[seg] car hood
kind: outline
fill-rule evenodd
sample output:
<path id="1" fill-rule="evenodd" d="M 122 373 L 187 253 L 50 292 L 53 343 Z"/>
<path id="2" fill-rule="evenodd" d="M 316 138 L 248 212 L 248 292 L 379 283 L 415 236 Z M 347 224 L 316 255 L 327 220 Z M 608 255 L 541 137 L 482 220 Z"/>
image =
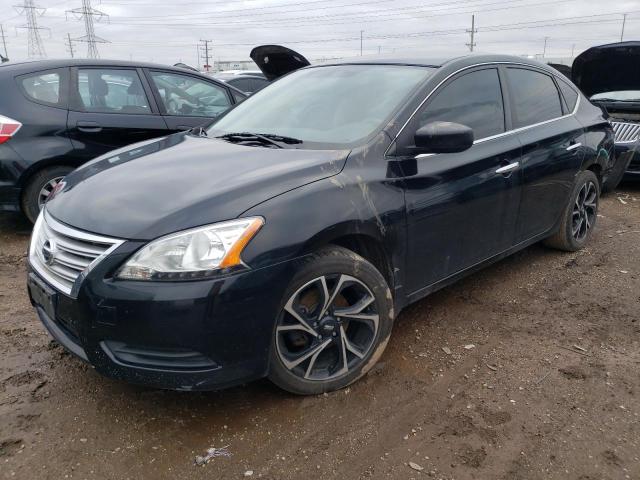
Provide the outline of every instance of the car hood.
<path id="1" fill-rule="evenodd" d="M 66 177 L 64 187 L 46 205 L 47 211 L 57 219 L 73 227 L 95 233 L 124 239 L 149 240 L 176 231 L 238 217 L 246 210 L 273 197 L 306 184 L 335 175 L 341 171 L 348 155 L 348 150 L 333 151 L 293 149 L 277 149 L 236 145 L 220 140 L 184 134 L 177 134 L 159 140 L 149 141 L 109 153 L 86 164 Z"/>
<path id="2" fill-rule="evenodd" d="M 632 90 L 640 90 L 640 42 L 623 42 L 589 48 L 574 60 L 572 67 L 572 80 L 582 91 L 587 97 L 606 92 Z"/>
<path id="3" fill-rule="evenodd" d="M 258 66 L 268 80 L 272 81 L 293 71 L 310 65 L 310 63 L 306 58 L 295 51 L 279 45 L 264 45 L 253 48 L 250 53 L 250 57 Z"/>

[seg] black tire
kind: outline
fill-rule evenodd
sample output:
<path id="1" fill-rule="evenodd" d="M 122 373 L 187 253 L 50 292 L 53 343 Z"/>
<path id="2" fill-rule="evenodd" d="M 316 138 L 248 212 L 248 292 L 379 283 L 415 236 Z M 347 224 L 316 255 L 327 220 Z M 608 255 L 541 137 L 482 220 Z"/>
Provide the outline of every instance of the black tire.
<path id="1" fill-rule="evenodd" d="M 392 294 L 383 276 L 371 263 L 348 249 L 336 246 L 331 246 L 322 249 L 304 259 L 285 292 L 273 333 L 271 345 L 269 379 L 282 389 L 298 395 L 314 395 L 341 389 L 356 381 L 368 372 L 380 358 L 388 342 L 392 329 L 394 316 Z M 296 296 L 307 296 L 316 290 L 321 291 L 320 285 L 325 285 L 328 298 L 334 298 L 334 302 L 327 307 L 327 316 L 318 317 L 324 301 L 317 297 L 317 309 L 307 311 L 303 306 L 294 309 L 303 315 L 317 337 L 312 336 L 309 332 L 298 328 L 295 332 L 285 331 L 292 326 L 284 323 L 288 321 L 300 326 L 287 308 Z M 294 367 L 284 365 L 287 357 L 281 352 L 291 353 L 287 345 L 289 340 L 297 341 L 299 349 L 293 362 L 328 342 L 328 346 L 317 355 L 313 366 L 309 366 L 313 356 Z M 366 312 L 358 315 L 378 317 L 378 323 L 341 317 L 340 311 Z M 365 310 L 354 309 L 353 305 L 339 306 L 339 301 L 346 302 L 350 295 L 357 306 L 369 303 Z M 315 380 L 302 374 L 312 372 L 316 365 L 320 365 Z M 348 336 L 354 332 L 367 340 L 358 343 Z M 356 293 L 362 293 L 363 298 L 358 301 Z M 288 335 L 296 335 L 295 339 L 291 340 Z M 321 378 L 325 371 L 328 378 Z M 332 371 L 333 359 L 336 363 Z M 314 325 L 314 316 L 318 322 Z"/>
<path id="2" fill-rule="evenodd" d="M 591 171 L 587 170 L 578 174 L 569 202 L 564 211 L 560 227 L 556 233 L 544 241 L 545 245 L 561 250 L 573 252 L 582 249 L 589 241 L 596 223 L 600 194 L 600 188 L 597 176 Z M 586 207 L 585 199 L 590 201 L 587 203 L 594 206 Z M 593 201 L 590 200 L 593 194 Z"/>
<path id="3" fill-rule="evenodd" d="M 24 190 L 22 197 L 22 211 L 29 220 L 34 223 L 38 216 L 41 208 L 40 201 L 41 192 L 45 186 L 54 180 L 61 178 L 73 171 L 73 167 L 63 166 L 54 166 L 42 169 L 30 178 Z"/>
<path id="4" fill-rule="evenodd" d="M 604 194 L 612 192 L 616 189 L 622 180 L 630 163 L 632 155 L 631 155 L 625 160 L 618 159 L 612 171 L 605 181 L 602 186 L 602 193 Z"/>

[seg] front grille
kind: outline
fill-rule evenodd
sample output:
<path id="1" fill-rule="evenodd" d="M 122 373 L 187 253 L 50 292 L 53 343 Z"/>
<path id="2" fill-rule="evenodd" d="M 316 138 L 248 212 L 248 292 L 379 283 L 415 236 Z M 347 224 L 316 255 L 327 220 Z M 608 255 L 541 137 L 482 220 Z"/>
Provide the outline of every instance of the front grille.
<path id="1" fill-rule="evenodd" d="M 611 122 L 615 133 L 615 143 L 632 143 L 637 141 L 640 135 L 640 124 L 631 123 L 623 122 Z"/>
<path id="2" fill-rule="evenodd" d="M 71 228 L 57 221 L 44 211 L 39 217 L 34 227 L 30 249 L 29 260 L 33 269 L 58 290 L 67 295 L 75 296 L 82 280 L 91 269 L 108 254 L 123 242 L 120 240 L 99 236 Z"/>

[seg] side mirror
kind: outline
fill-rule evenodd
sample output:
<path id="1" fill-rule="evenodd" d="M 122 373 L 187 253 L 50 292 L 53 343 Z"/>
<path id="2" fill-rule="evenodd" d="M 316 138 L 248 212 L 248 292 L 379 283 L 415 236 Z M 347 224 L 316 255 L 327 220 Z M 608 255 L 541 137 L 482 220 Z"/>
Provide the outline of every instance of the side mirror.
<path id="1" fill-rule="evenodd" d="M 474 141 L 474 134 L 471 128 L 461 124 L 437 121 L 425 125 L 417 130 L 414 137 L 415 143 L 414 151 L 419 154 L 438 153 L 456 153 L 465 151 L 473 145 Z"/>

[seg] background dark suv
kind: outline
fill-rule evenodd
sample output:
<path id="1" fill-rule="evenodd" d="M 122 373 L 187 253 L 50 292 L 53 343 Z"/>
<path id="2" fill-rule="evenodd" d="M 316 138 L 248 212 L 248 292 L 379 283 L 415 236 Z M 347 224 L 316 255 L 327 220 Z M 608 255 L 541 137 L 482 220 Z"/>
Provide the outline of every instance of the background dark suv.
<path id="1" fill-rule="evenodd" d="M 206 124 L 246 97 L 244 93 L 212 78 L 186 69 L 150 64 L 134 64 L 129 62 L 94 60 L 50 60 L 9 64 L 0 68 L 0 210 L 22 210 L 30 220 L 34 221 L 42 204 L 60 179 L 82 163 L 111 150 L 133 143 Z"/>

